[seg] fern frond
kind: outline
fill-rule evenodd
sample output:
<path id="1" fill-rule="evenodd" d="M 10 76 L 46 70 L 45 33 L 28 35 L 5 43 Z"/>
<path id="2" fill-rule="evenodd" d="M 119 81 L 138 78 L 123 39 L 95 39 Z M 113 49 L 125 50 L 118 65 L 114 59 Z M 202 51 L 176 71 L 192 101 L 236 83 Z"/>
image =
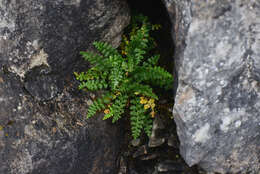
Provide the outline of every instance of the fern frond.
<path id="1" fill-rule="evenodd" d="M 160 55 L 155 55 L 147 59 L 147 61 L 143 62 L 143 66 L 147 67 L 148 66 L 152 67 L 157 65 L 158 61 L 160 57 Z"/>
<path id="2" fill-rule="evenodd" d="M 131 18 L 131 22 L 132 26 L 131 28 L 133 28 L 137 27 L 141 24 L 148 24 L 149 23 L 148 18 L 148 17 L 141 14 L 137 15 L 136 15 Z"/>
<path id="3" fill-rule="evenodd" d="M 133 91 L 131 92 L 138 92 L 138 93 L 143 95 L 144 96 L 155 99 L 157 100 L 158 98 L 158 96 L 154 93 L 152 88 L 148 85 L 145 85 L 137 83 L 132 83 L 134 84 L 131 84 L 129 88 Z"/>
<path id="4" fill-rule="evenodd" d="M 112 91 L 116 91 L 124 78 L 124 71 L 122 69 L 114 68 L 112 69 L 111 69 L 108 79 L 109 79 L 110 85 Z"/>
<path id="5" fill-rule="evenodd" d="M 116 49 L 114 48 L 109 44 L 108 43 L 95 41 L 93 44 L 98 51 L 105 57 L 114 56 L 114 55 L 119 56 L 120 56 L 120 55 Z"/>
<path id="6" fill-rule="evenodd" d="M 136 81 L 140 83 L 141 82 L 148 82 L 155 85 L 158 85 L 163 88 L 168 89 L 168 86 L 172 85 L 173 79 L 172 75 L 168 72 L 162 68 L 158 66 L 150 67 L 152 66 L 148 67 L 142 66 L 143 67 L 138 67 L 134 73 L 132 74 L 134 74 L 132 78 Z"/>
<path id="7" fill-rule="evenodd" d="M 83 58 L 89 62 L 91 62 L 89 63 L 93 65 L 97 63 L 98 63 L 104 59 L 104 57 L 100 55 L 96 54 L 92 52 L 88 52 L 82 51 L 80 53 L 83 57 Z"/>
<path id="8" fill-rule="evenodd" d="M 111 93 L 108 92 L 106 93 L 99 98 L 94 101 L 93 104 L 90 105 L 87 112 L 87 118 L 89 118 L 96 114 L 97 112 L 102 110 L 105 109 L 106 106 L 104 105 L 107 104 L 111 101 L 112 97 Z"/>
<path id="9" fill-rule="evenodd" d="M 126 57 L 128 64 L 128 71 L 131 72 L 135 69 L 133 68 L 138 65 L 144 58 L 144 56 L 148 47 L 148 39 L 147 39 L 149 31 L 144 24 L 141 28 L 142 29 L 137 30 L 136 35 L 132 35 L 130 38 L 130 42 L 125 48 L 127 55 L 126 53 Z"/>
<path id="10" fill-rule="evenodd" d="M 87 52 L 81 51 L 80 53 L 83 57 L 85 60 L 89 61 L 91 65 L 95 65 L 93 66 L 98 70 L 102 70 L 109 69 L 109 64 L 107 58 L 102 56 L 103 55 L 96 54 L 91 52 Z"/>
<path id="11" fill-rule="evenodd" d="M 113 107 L 113 104 L 112 107 L 114 114 L 112 121 L 112 123 L 116 122 L 117 120 L 121 118 L 122 114 L 124 113 L 125 107 L 127 103 L 128 99 L 128 96 L 126 95 L 121 95 L 123 96 L 119 96 L 115 102 Z"/>
<path id="12" fill-rule="evenodd" d="M 145 132 L 150 134 L 149 130 L 148 132 L 150 126 L 144 124 L 146 124 L 146 123 L 150 124 L 150 122 L 148 122 L 148 118 L 146 117 L 150 117 L 144 112 L 146 112 L 142 104 L 140 104 L 140 100 L 139 98 L 135 98 L 130 101 L 131 105 L 130 110 L 130 115 L 131 127 L 132 135 L 134 139 L 138 138 L 140 135 L 142 130 L 145 128 L 146 131 Z"/>
<path id="13" fill-rule="evenodd" d="M 112 123 L 116 122 L 117 120 L 121 118 L 121 117 L 124 112 L 125 107 L 128 100 L 128 96 L 126 95 L 119 95 L 113 102 L 113 103 L 109 108 L 109 113 L 108 113 L 104 116 L 103 120 L 107 119 L 111 117 L 113 117 L 112 119 Z"/>
<path id="14" fill-rule="evenodd" d="M 87 88 L 88 89 L 92 91 L 97 90 L 105 89 L 109 86 L 108 85 L 105 80 L 88 80 L 84 82 L 83 82 L 79 85 L 79 89 Z"/>
<path id="15" fill-rule="evenodd" d="M 120 86 L 119 90 L 123 93 L 127 93 L 130 96 L 135 96 L 134 92 L 135 94 L 136 92 L 143 95 L 144 96 L 158 100 L 158 96 L 154 93 L 152 89 L 149 85 L 145 85 L 131 81 L 128 81 L 124 83 Z"/>
<path id="16" fill-rule="evenodd" d="M 99 71 L 96 67 L 94 67 L 90 68 L 87 72 L 82 72 L 80 73 L 74 72 L 74 74 L 77 80 L 82 81 L 84 81 L 96 79 L 106 79 L 107 75 L 107 72 L 103 72 Z"/>
<path id="17" fill-rule="evenodd" d="M 124 77 L 123 77 L 125 73 L 125 68 L 123 66 L 125 63 L 123 58 L 121 57 L 123 56 L 113 55 L 108 58 L 110 66 L 111 66 L 109 70 L 108 71 L 108 78 L 110 86 L 113 91 L 117 89 L 118 85 L 120 84 Z"/>
<path id="18" fill-rule="evenodd" d="M 92 105 L 89 106 L 87 114 L 87 118 L 89 118 L 96 114 L 96 112 L 101 111 L 101 110 L 106 108 L 105 107 L 103 100 L 100 98 L 96 100 L 95 100 Z"/>
<path id="19" fill-rule="evenodd" d="M 153 121 L 151 117 L 150 116 L 146 116 L 144 120 L 144 132 L 148 135 L 146 136 L 150 137 L 152 132 Z"/>

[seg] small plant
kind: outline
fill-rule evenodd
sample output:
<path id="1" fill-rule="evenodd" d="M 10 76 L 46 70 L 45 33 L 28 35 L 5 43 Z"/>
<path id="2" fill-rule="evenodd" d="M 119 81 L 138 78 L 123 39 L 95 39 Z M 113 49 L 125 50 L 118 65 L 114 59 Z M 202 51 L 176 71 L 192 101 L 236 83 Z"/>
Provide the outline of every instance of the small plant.
<path id="1" fill-rule="evenodd" d="M 93 66 L 86 72 L 74 73 L 76 77 L 80 82 L 79 89 L 86 89 L 92 91 L 103 90 L 103 95 L 97 99 L 88 107 L 87 118 L 91 117 L 99 111 L 104 111 L 104 120 L 111 118 L 113 123 L 122 117 L 123 114 L 130 115 L 130 119 L 132 135 L 134 139 L 138 138 L 143 130 L 149 136 L 151 133 L 152 123 L 152 119 L 155 115 L 156 109 L 156 100 L 158 100 L 158 96 L 153 91 L 153 86 L 158 86 L 167 89 L 171 88 L 173 79 L 172 75 L 157 65 L 160 55 L 151 55 L 153 50 L 156 45 L 153 38 L 150 36 L 150 32 L 159 28 L 159 25 L 153 25 L 149 23 L 147 18 L 141 15 L 134 17 L 131 26 L 131 30 L 129 34 L 123 36 L 123 41 L 118 50 L 106 43 L 100 42 L 94 42 L 93 44 L 100 54 L 96 54 L 91 52 L 81 52 L 81 55 Z"/>

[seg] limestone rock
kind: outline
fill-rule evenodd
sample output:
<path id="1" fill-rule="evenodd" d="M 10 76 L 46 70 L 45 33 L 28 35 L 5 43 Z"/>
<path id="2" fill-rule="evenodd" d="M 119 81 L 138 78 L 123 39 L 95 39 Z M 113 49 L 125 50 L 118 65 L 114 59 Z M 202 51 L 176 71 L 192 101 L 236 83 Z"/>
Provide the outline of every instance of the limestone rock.
<path id="1" fill-rule="evenodd" d="M 201 1 L 191 0 L 164 0 L 165 4 L 172 19 L 175 32 L 173 36 L 176 46 L 176 66 L 178 73 L 178 86 L 176 100 L 174 108 L 174 117 L 177 125 L 177 129 L 180 140 L 180 148 L 182 156 L 190 166 L 197 164 L 204 168 L 207 172 L 231 173 L 250 173 L 255 174 L 260 172 L 260 108 L 260 29 L 260 0 L 247 1 L 239 0 L 234 1 L 228 0 L 205 0 Z"/>
<path id="2" fill-rule="evenodd" d="M 170 171 L 175 173 L 176 172 L 183 173 L 184 169 L 185 171 L 185 166 L 184 166 L 179 163 L 178 163 L 171 161 L 167 160 L 169 161 L 164 161 L 159 163 L 156 167 L 158 172 L 168 172 Z"/>
<path id="3" fill-rule="evenodd" d="M 129 21 L 129 12 L 126 2 L 121 0 L 101 0 L 97 1 L 91 0 L 22 0 L 18 1 L 0 0 L 0 124 L 1 128 L 0 133 L 0 174 L 69 174 L 73 173 L 80 174 L 86 173 L 93 174 L 115 173 L 117 168 L 116 163 L 117 155 L 120 148 L 121 134 L 116 125 L 102 121 L 100 116 L 86 121 L 85 116 L 91 98 L 90 94 L 79 92 L 77 88 L 78 83 L 73 77 L 73 72 L 86 68 L 86 63 L 82 64 L 82 58 L 78 56 L 79 51 L 90 49 L 93 41 L 98 40 L 105 40 L 117 46 L 120 40 L 122 31 Z"/>
<path id="4" fill-rule="evenodd" d="M 148 146 L 147 145 L 143 145 L 141 146 L 134 152 L 133 157 L 134 158 L 135 158 L 148 154 Z"/>
<path id="5" fill-rule="evenodd" d="M 157 147 L 162 145 L 165 141 L 164 133 L 165 132 L 161 133 L 165 128 L 162 118 L 161 118 L 157 116 L 157 118 L 156 116 L 153 122 L 152 132 L 150 137 L 149 138 L 148 146 L 151 147 Z"/>

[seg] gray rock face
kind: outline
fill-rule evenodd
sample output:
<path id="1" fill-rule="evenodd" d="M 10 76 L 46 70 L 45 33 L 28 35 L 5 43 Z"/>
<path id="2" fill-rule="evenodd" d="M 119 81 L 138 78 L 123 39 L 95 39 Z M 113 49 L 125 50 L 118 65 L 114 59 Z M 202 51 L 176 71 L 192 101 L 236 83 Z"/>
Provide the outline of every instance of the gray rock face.
<path id="1" fill-rule="evenodd" d="M 249 1 L 237 0 L 238 1 L 224 0 L 213 1 L 205 0 L 201 1 L 189 0 L 164 0 L 166 6 L 174 24 L 175 33 L 173 35 L 176 45 L 176 65 L 178 73 L 178 86 L 176 100 L 174 108 L 174 115 L 181 144 L 180 148 L 182 156 L 190 166 L 197 164 L 204 168 L 207 172 L 231 173 L 250 173 L 255 174 L 260 172 L 260 85 L 260 1 L 256 0 Z"/>
<path id="2" fill-rule="evenodd" d="M 61 77 L 71 70 L 71 65 L 75 64 L 79 51 L 89 48 L 94 40 L 98 40 L 111 41 L 114 45 L 118 45 L 121 37 L 122 28 L 129 22 L 129 15 L 127 15 L 126 2 L 117 0 L 111 1 L 102 0 L 97 2 L 90 0 L 85 1 L 77 0 L 55 1 L 31 0 L 15 2 L 15 1 L 1 0 L 0 5 L 0 65 L 6 65 L 10 71 L 18 75 L 23 78 L 26 77 L 27 73 L 35 67 L 43 65 L 48 66 L 50 70 L 49 74 L 61 75 Z M 34 89 L 31 87 L 28 91 L 33 95 L 39 92 L 31 90 L 38 90 L 37 84 Z M 52 98 L 54 95 L 50 95 L 46 98 Z M 51 89 L 51 86 L 45 89 Z M 42 97 L 43 100 L 47 97 Z M 57 86 L 53 88 L 59 88 Z M 49 90 L 47 94 L 51 92 Z"/>
<path id="3" fill-rule="evenodd" d="M 72 76 L 74 71 L 80 71 L 86 67 L 86 63 L 82 64 L 82 58 L 78 56 L 80 50 L 90 49 L 90 46 L 94 40 L 102 40 L 111 42 L 115 46 L 119 44 L 122 31 L 129 21 L 129 10 L 124 0 L 101 0 L 97 1 L 91 0 L 67 0 L 63 1 L 53 0 L 24 0 L 18 1 L 0 0 L 0 7 L 0 174 L 68 174 L 75 173 L 80 174 L 87 173 L 92 174 L 116 173 L 116 161 L 120 147 L 120 134 L 117 126 L 103 121 L 98 117 L 85 121 L 85 114 L 93 96 L 88 93 L 78 92 L 77 83 Z"/>

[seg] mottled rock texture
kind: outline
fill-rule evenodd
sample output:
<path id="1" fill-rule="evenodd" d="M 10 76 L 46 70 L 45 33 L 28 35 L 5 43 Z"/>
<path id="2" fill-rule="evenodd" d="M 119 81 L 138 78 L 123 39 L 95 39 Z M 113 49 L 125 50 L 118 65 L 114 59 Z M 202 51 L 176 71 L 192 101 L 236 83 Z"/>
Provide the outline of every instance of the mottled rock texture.
<path id="1" fill-rule="evenodd" d="M 80 50 L 91 49 L 91 45 L 94 40 L 105 40 L 117 46 L 120 40 L 122 31 L 129 21 L 129 11 L 126 3 L 122 0 L 31 0 L 0 0 L 0 174 L 81 174 L 86 173 L 93 174 L 116 173 L 116 162 L 120 148 L 120 128 L 107 122 L 102 121 L 100 117 L 96 117 L 87 121 L 85 119 L 87 108 L 95 94 L 79 92 L 77 88 L 77 82 L 72 78 L 73 71 L 80 71 L 86 67 L 86 63 L 82 63 L 82 58 L 78 56 Z"/>
<path id="2" fill-rule="evenodd" d="M 176 53 L 175 57 L 178 74 L 178 86 L 176 99 L 174 109 L 174 115 L 181 144 L 180 148 L 182 156 L 190 166 L 197 164 L 204 168 L 207 172 L 231 173 L 243 173 L 258 174 L 260 170 L 260 58 L 260 0 L 254 0 L 248 1 L 238 0 L 164 0 L 166 6 L 174 24 L 173 32 L 173 36 L 176 46 Z"/>

